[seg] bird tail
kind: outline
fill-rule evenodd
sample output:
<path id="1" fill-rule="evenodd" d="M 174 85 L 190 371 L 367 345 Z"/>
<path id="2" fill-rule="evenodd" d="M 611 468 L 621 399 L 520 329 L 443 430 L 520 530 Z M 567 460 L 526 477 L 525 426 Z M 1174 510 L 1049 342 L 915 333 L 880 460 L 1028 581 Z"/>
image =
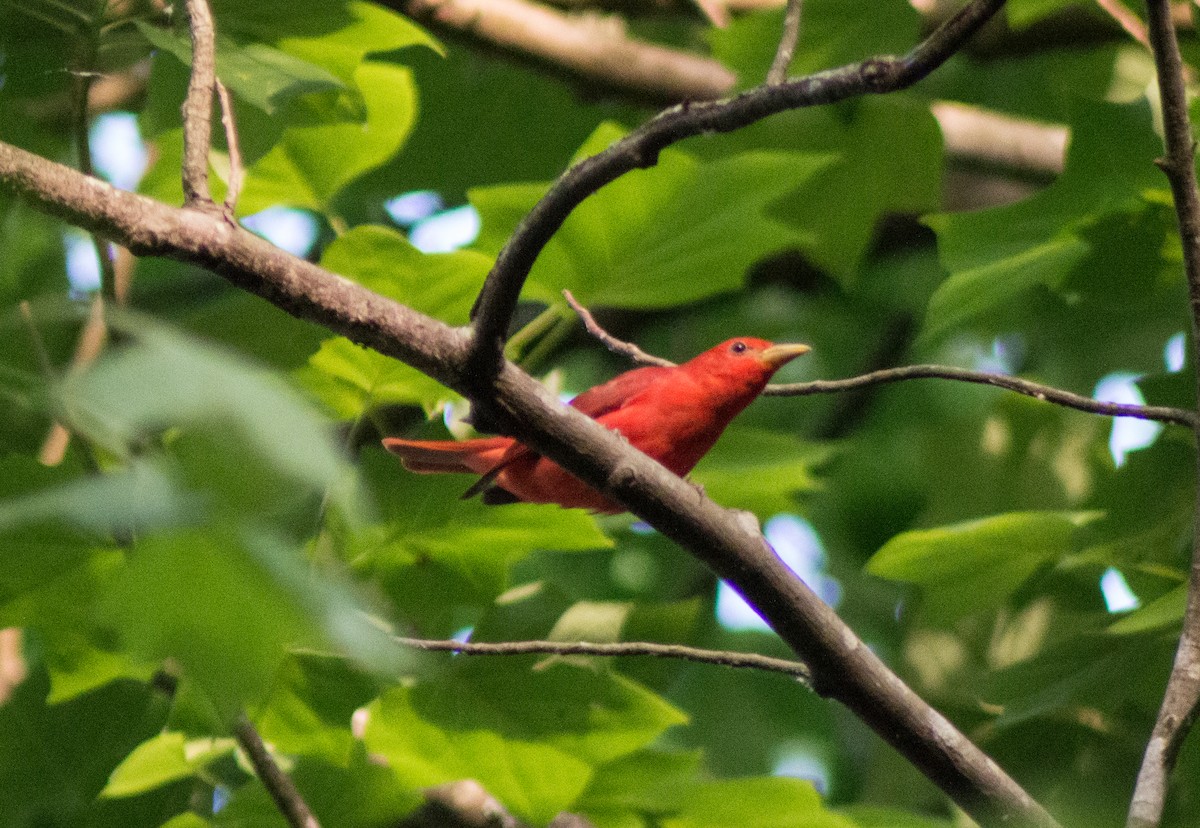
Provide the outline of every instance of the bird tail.
<path id="1" fill-rule="evenodd" d="M 403 466 L 410 471 L 418 473 L 460 473 L 485 474 L 491 470 L 514 442 L 511 438 L 493 437 L 459 441 L 450 440 L 440 441 L 409 440 L 398 438 L 386 438 L 382 441 L 385 448 L 399 457 Z"/>

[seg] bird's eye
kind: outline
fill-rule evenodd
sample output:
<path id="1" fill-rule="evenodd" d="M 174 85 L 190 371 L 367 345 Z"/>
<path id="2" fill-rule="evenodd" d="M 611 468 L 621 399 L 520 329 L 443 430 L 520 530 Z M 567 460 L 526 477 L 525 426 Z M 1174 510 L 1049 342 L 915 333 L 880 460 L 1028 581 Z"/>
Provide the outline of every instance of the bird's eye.
<path id="1" fill-rule="evenodd" d="M 743 353 L 747 350 L 747 346 L 744 342 L 736 341 L 731 345 L 730 349 L 732 353 L 739 354 Z"/>

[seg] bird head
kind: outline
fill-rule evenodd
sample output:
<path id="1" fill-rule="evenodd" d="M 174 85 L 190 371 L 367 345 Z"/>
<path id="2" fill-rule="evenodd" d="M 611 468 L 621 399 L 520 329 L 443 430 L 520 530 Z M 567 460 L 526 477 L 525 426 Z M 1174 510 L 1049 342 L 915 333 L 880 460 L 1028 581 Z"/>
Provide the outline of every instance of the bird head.
<path id="1" fill-rule="evenodd" d="M 775 344 L 765 340 L 751 337 L 738 337 L 727 341 L 699 355 L 684 365 L 697 379 L 738 389 L 742 393 L 758 394 L 778 369 L 792 360 L 810 351 L 810 346 L 802 344 Z"/>

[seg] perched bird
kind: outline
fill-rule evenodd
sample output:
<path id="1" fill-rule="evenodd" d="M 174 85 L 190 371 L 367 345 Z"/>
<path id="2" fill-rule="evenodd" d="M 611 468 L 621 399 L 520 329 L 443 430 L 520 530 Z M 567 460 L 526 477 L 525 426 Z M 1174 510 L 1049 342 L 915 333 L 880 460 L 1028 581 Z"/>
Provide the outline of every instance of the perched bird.
<path id="1" fill-rule="evenodd" d="M 715 443 L 732 419 L 755 399 L 780 367 L 811 349 L 803 344 L 775 344 L 759 339 L 742 337 L 727 341 L 676 367 L 642 367 L 622 374 L 577 396 L 569 405 L 623 436 L 635 447 L 680 476 L 686 476 Z M 469 473 L 483 476 L 463 497 L 483 492 L 483 501 L 492 505 L 515 502 L 554 503 L 567 508 L 583 508 L 602 513 L 619 514 L 624 508 L 514 438 L 490 437 L 460 441 L 431 441 L 385 438 L 382 445 L 398 456 L 406 469 L 417 473 Z"/>

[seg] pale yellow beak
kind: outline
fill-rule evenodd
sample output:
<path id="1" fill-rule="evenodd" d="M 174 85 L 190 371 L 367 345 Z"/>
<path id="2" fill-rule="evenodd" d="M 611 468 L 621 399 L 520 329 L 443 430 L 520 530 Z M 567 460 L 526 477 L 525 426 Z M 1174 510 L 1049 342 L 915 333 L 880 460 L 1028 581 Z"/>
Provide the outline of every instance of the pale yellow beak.
<path id="1" fill-rule="evenodd" d="M 763 351 L 760 356 L 763 363 L 776 370 L 794 359 L 811 351 L 811 347 L 805 344 L 776 344 Z"/>

